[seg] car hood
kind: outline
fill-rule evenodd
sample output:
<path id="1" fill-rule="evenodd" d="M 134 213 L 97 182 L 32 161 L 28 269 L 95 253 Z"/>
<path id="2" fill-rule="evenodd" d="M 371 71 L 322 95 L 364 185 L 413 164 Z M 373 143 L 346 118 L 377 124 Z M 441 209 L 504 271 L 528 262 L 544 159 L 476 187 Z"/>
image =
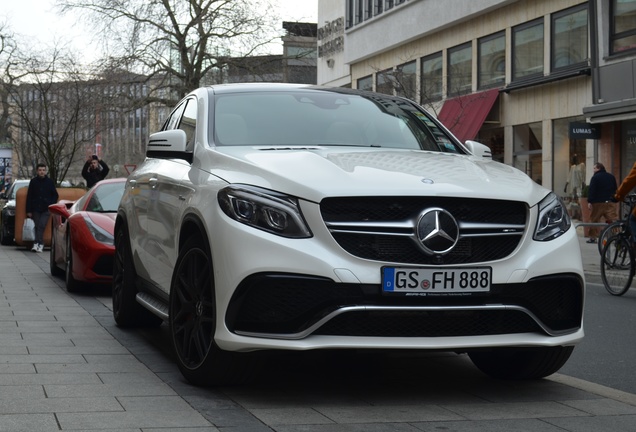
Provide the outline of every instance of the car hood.
<path id="1" fill-rule="evenodd" d="M 115 225 L 116 213 L 114 212 L 103 213 L 93 212 L 81 212 L 86 216 L 90 218 L 94 223 L 103 229 L 113 235 Z"/>
<path id="2" fill-rule="evenodd" d="M 431 196 L 474 197 L 523 201 L 533 206 L 550 192 L 537 184 L 522 172 L 508 165 L 467 155 L 396 149 L 329 147 L 297 148 L 283 147 L 221 147 L 210 150 L 203 158 L 209 158 L 203 166 L 213 166 L 212 173 L 231 183 L 244 183 L 263 187 L 317 202 L 328 196 L 427 195 Z"/>

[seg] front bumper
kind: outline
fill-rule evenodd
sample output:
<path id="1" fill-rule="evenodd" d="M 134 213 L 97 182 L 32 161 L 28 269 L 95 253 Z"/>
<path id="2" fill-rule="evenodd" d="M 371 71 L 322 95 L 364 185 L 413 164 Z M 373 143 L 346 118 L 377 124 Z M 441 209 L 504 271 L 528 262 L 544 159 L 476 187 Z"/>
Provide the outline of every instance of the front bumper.
<path id="1" fill-rule="evenodd" d="M 574 274 L 541 277 L 522 284 L 501 284 L 494 286 L 488 295 L 467 297 L 387 297 L 382 295 L 380 285 L 337 284 L 327 279 L 281 274 L 259 274 L 246 279 L 239 287 L 230 303 L 226 316 L 227 329 L 239 335 L 282 339 L 302 339 L 310 335 L 382 337 L 432 337 L 481 336 L 533 332 L 554 336 L 572 333 L 579 329 L 582 321 L 584 292 L 582 280 Z"/>
<path id="2" fill-rule="evenodd" d="M 218 313 L 215 339 L 220 348 L 227 350 L 288 349 L 296 350 L 333 348 L 424 349 L 455 350 L 515 346 L 551 346 L 576 344 L 583 338 L 584 279 L 578 242 L 574 228 L 551 242 L 535 242 L 527 232 L 514 252 L 504 259 L 478 264 L 492 267 L 493 285 L 490 294 L 470 297 L 388 297 L 381 295 L 380 284 L 382 266 L 397 264 L 362 259 L 352 256 L 340 248 L 319 218 L 312 220 L 313 211 L 305 213 L 315 236 L 309 239 L 281 239 L 220 217 L 221 226 L 215 227 L 211 236 Z"/>

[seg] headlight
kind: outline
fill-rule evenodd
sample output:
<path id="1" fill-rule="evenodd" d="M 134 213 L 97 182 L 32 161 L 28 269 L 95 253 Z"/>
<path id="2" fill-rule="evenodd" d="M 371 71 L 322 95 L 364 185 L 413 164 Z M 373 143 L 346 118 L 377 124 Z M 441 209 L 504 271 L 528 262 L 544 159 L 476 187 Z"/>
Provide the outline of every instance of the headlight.
<path id="1" fill-rule="evenodd" d="M 537 225 L 533 236 L 534 240 L 541 241 L 547 241 L 552 240 L 560 236 L 570 228 L 571 222 L 565 206 L 561 199 L 555 193 L 551 193 L 539 203 L 539 213 Z"/>
<path id="2" fill-rule="evenodd" d="M 15 216 L 15 212 L 16 213 L 14 208 L 5 208 L 6 215 L 9 216 Z"/>
<path id="3" fill-rule="evenodd" d="M 291 238 L 307 238 L 313 236 L 303 218 L 296 198 L 268 190 L 244 185 L 239 186 L 233 185 L 220 190 L 218 194 L 218 200 L 221 208 L 227 216 L 241 223 L 281 236 Z"/>
<path id="4" fill-rule="evenodd" d="M 109 245 L 114 245 L 114 239 L 113 235 L 108 232 L 94 223 L 88 216 L 83 216 L 85 222 L 87 227 L 91 233 L 95 240 L 101 243 Z"/>

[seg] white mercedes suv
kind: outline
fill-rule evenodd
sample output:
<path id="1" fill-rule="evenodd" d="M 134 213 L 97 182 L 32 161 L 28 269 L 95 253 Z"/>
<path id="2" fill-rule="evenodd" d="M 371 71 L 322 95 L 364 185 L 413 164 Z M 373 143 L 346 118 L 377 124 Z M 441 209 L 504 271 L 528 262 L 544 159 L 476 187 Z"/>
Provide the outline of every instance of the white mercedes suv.
<path id="1" fill-rule="evenodd" d="M 584 277 L 577 236 L 560 198 L 513 167 L 493 161 L 487 147 L 475 142 L 461 143 L 422 108 L 402 98 L 348 89 L 279 84 L 235 84 L 200 88 L 187 95 L 172 112 L 160 131 L 150 136 L 146 159 L 129 177 L 116 219 L 113 300 L 115 321 L 121 327 L 168 324 L 180 371 L 190 382 L 204 386 L 239 381 L 250 364 L 248 352 L 260 350 L 361 349 L 445 350 L 468 354 L 476 366 L 489 376 L 511 379 L 541 378 L 555 372 L 567 361 L 575 345 L 583 338 Z"/>

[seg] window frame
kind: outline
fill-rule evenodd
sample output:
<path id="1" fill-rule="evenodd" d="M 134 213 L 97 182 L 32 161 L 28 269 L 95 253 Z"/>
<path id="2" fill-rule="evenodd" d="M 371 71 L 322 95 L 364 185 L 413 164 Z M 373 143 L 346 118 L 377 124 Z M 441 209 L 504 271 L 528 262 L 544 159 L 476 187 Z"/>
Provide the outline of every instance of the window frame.
<path id="1" fill-rule="evenodd" d="M 483 37 L 478 39 L 477 44 L 477 85 L 478 89 L 486 89 L 500 87 L 505 85 L 506 73 L 506 34 L 505 30 L 503 30 Z M 502 38 L 503 40 L 503 53 L 504 69 L 502 78 L 489 84 L 487 83 L 482 83 L 483 72 L 484 72 L 482 65 L 482 44 Z"/>
<path id="2" fill-rule="evenodd" d="M 384 94 L 394 96 L 395 92 L 394 77 L 394 68 L 388 68 L 381 71 L 376 72 L 375 77 L 375 92 Z M 390 87 L 390 94 L 384 91 L 385 87 Z M 382 78 L 382 82 L 380 82 L 380 77 Z"/>
<path id="3" fill-rule="evenodd" d="M 413 60 L 396 66 L 394 73 L 395 80 L 400 86 L 394 86 L 396 95 L 410 99 L 415 101 L 417 96 L 417 60 Z M 409 86 L 404 86 L 405 79 L 403 79 L 408 76 L 409 78 Z M 405 68 L 413 68 L 413 72 L 404 72 Z"/>
<path id="4" fill-rule="evenodd" d="M 356 89 L 364 90 L 373 91 L 373 75 L 368 75 L 357 79 L 356 84 Z M 361 87 L 360 84 L 365 82 L 368 81 L 370 85 L 369 87 Z"/>
<path id="5" fill-rule="evenodd" d="M 550 39 L 550 70 L 553 71 L 575 67 L 579 65 L 587 64 L 590 58 L 589 45 L 589 35 L 590 27 L 589 18 L 590 20 L 589 8 L 587 4 L 582 4 L 551 14 Z M 574 63 L 569 63 L 563 66 L 556 66 L 556 43 L 557 39 L 555 31 L 556 27 L 556 21 L 567 16 L 576 14 L 583 11 L 586 11 L 586 17 L 587 21 L 585 35 L 586 35 L 585 48 L 585 53 L 584 57 L 581 61 Z"/>
<path id="6" fill-rule="evenodd" d="M 443 54 L 441 51 L 428 55 L 420 59 L 420 87 L 419 91 L 420 95 L 420 102 L 424 103 L 427 101 L 438 101 L 442 99 L 444 95 L 444 86 L 443 82 L 444 68 Z M 428 94 L 424 93 L 429 89 L 433 87 L 431 86 L 425 85 L 425 81 L 430 77 L 434 77 L 439 80 L 439 92 Z M 424 64 L 430 61 L 432 65 L 438 62 L 440 66 L 439 68 L 431 69 L 435 71 L 440 70 L 439 77 L 435 77 L 434 75 L 426 75 Z"/>
<path id="7" fill-rule="evenodd" d="M 452 47 L 447 50 L 447 60 L 446 64 L 447 70 L 447 95 L 458 96 L 464 94 L 468 94 L 472 92 L 472 75 L 473 71 L 472 64 L 473 66 L 472 40 Z M 456 90 L 454 87 L 454 83 L 456 75 L 453 70 L 452 59 L 453 61 L 453 54 L 461 52 L 467 50 L 470 54 L 470 74 L 468 79 L 459 81 L 459 86 Z"/>
<path id="8" fill-rule="evenodd" d="M 511 29 L 511 48 L 512 52 L 511 77 L 511 82 L 521 81 L 543 76 L 545 68 L 545 21 L 543 17 L 515 26 Z M 517 66 L 516 61 L 518 49 L 516 43 L 516 37 L 519 32 L 527 30 L 534 27 L 538 27 L 541 26 L 541 54 L 542 52 L 540 69 L 539 71 L 520 76 L 517 76 Z"/>
<path id="9" fill-rule="evenodd" d="M 636 36 L 636 27 L 630 30 L 624 31 L 617 33 L 616 28 L 616 0 L 610 0 L 609 3 L 609 51 L 610 55 L 622 54 L 628 52 L 633 52 L 636 48 L 636 43 L 633 48 L 621 49 L 617 50 L 615 47 L 616 42 L 623 39 Z"/>

